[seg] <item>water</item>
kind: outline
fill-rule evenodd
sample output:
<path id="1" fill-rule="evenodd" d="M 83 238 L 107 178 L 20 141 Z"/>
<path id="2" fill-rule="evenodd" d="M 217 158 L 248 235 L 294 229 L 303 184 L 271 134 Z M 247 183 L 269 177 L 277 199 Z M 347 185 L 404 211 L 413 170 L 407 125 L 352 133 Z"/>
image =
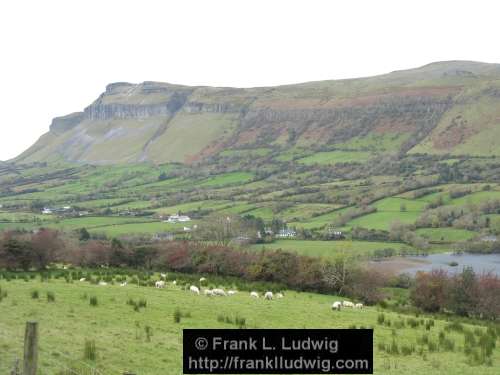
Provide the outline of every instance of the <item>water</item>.
<path id="1" fill-rule="evenodd" d="M 474 271 L 478 274 L 485 272 L 492 272 L 500 276 L 500 254 L 476 254 L 466 253 L 462 254 L 444 253 L 439 254 L 434 254 L 424 257 L 408 257 L 417 260 L 423 260 L 430 263 L 422 263 L 410 268 L 407 268 L 401 271 L 402 272 L 414 275 L 418 271 L 430 271 L 434 269 L 442 269 L 452 273 L 461 272 L 465 266 L 472 267 Z M 448 266 L 452 262 L 456 262 L 459 266 Z"/>

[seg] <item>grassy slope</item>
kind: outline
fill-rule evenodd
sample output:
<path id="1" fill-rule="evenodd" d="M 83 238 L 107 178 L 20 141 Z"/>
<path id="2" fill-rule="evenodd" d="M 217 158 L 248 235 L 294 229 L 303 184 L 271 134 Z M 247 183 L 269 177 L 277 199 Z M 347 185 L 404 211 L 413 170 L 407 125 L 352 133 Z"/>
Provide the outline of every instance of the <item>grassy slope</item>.
<path id="1" fill-rule="evenodd" d="M 253 245 L 249 248 L 253 250 L 274 249 L 281 249 L 285 251 L 292 251 L 302 255 L 316 256 L 328 258 L 334 257 L 340 253 L 343 253 L 354 256 L 372 255 L 374 250 L 389 248 L 397 249 L 410 248 L 409 246 L 398 243 L 372 242 L 368 241 L 318 241 L 296 240 L 276 240 L 275 242 L 263 245 L 264 244 Z"/>
<path id="2" fill-rule="evenodd" d="M 451 332 L 446 335 L 455 343 L 458 351 L 426 353 L 427 361 L 415 354 L 411 356 L 390 355 L 377 349 L 379 343 L 391 344 L 392 340 L 391 329 L 377 324 L 377 309 L 331 311 L 330 304 L 338 298 L 331 296 L 306 293 L 287 292 L 282 300 L 269 301 L 251 299 L 245 291 L 231 298 L 208 298 L 170 287 L 164 290 L 129 285 L 124 288 L 117 286 L 104 287 L 75 282 L 71 284 L 54 280 L 48 283 L 16 281 L 6 282 L 2 280 L 0 285 L 9 295 L 1 302 L 0 337 L 0 372 L 7 373 L 14 356 L 21 354 L 24 325 L 26 320 L 38 320 L 40 327 L 40 366 L 44 374 L 55 373 L 71 363 L 82 364 L 83 349 L 85 340 L 91 339 L 96 341 L 98 360 L 90 366 L 97 366 L 106 374 L 122 374 L 126 369 L 145 375 L 157 375 L 166 371 L 170 374 L 180 373 L 182 365 L 182 328 L 234 328 L 230 324 L 218 322 L 216 316 L 221 315 L 245 317 L 248 328 L 347 328 L 352 326 L 374 326 L 374 342 L 375 374 L 452 375 L 497 375 L 500 352 L 495 350 L 493 367 L 467 365 L 460 349 L 463 345 L 463 335 Z M 399 346 L 416 344 L 417 338 L 426 333 L 435 341 L 446 323 L 441 320 L 435 320 L 435 326 L 426 332 L 423 327 L 397 329 L 394 336 Z M 146 298 L 148 307 L 136 313 L 126 302 L 130 298 Z M 173 323 L 173 315 L 176 307 L 192 316 L 184 319 L 178 324 Z M 55 292 L 56 303 L 48 303 L 45 298 L 45 291 Z M 96 296 L 99 303 L 97 307 L 89 307 L 88 296 Z M 146 341 L 144 326 L 150 326 L 152 331 L 151 343 Z M 30 292 L 35 289 L 41 292 L 41 300 L 31 299 Z M 386 312 L 386 317 L 394 321 L 398 320 L 398 315 Z M 87 293 L 87 300 L 81 297 Z"/>

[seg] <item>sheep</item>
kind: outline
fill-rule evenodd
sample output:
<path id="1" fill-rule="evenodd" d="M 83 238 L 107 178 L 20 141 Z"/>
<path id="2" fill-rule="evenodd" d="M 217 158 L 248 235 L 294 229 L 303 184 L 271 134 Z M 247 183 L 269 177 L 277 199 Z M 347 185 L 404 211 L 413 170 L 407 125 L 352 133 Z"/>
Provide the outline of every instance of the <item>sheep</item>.
<path id="1" fill-rule="evenodd" d="M 343 301 L 342 304 L 343 307 L 347 307 L 354 308 L 354 304 L 352 302 L 348 301 Z"/>
<path id="2" fill-rule="evenodd" d="M 156 281 L 155 283 L 155 287 L 160 289 L 165 288 L 165 281 L 161 280 L 160 281 Z"/>
<path id="3" fill-rule="evenodd" d="M 265 299 L 268 300 L 272 300 L 273 298 L 273 293 L 271 291 L 267 291 L 264 296 Z"/>
<path id="4" fill-rule="evenodd" d="M 160 277 L 164 280 L 166 280 L 167 276 L 168 275 L 164 273 L 160 273 Z"/>
<path id="5" fill-rule="evenodd" d="M 230 290 L 227 292 L 228 296 L 230 296 L 234 295 L 238 292 L 234 290 Z"/>
<path id="6" fill-rule="evenodd" d="M 214 296 L 213 290 L 209 289 L 205 289 L 204 292 L 205 295 L 208 296 Z"/>
<path id="7" fill-rule="evenodd" d="M 285 297 L 284 296 L 282 293 L 277 293 L 276 296 L 277 299 L 281 299 Z"/>
<path id="8" fill-rule="evenodd" d="M 206 278 L 205 277 L 201 277 L 199 280 L 200 283 L 204 282 L 205 280 L 206 282 Z"/>
<path id="9" fill-rule="evenodd" d="M 87 281 L 86 280 L 86 278 L 82 278 L 78 281 L 83 282 Z"/>
<path id="10" fill-rule="evenodd" d="M 123 287 L 127 285 L 127 282 L 126 281 L 122 283 L 121 282 L 120 286 Z"/>
<path id="11" fill-rule="evenodd" d="M 250 297 L 255 298 L 259 298 L 259 294 L 257 292 L 253 291 L 250 293 Z"/>
<path id="12" fill-rule="evenodd" d="M 353 306 L 357 309 L 363 309 L 363 305 L 362 303 L 358 303 Z"/>
<path id="13" fill-rule="evenodd" d="M 213 294 L 217 296 L 226 296 L 226 292 L 222 289 L 218 288 L 214 289 L 213 290 Z"/>
<path id="14" fill-rule="evenodd" d="M 190 286 L 190 291 L 199 295 L 200 293 L 200 291 L 198 287 L 193 285 Z"/>
<path id="15" fill-rule="evenodd" d="M 101 281 L 99 283 L 100 286 L 105 286 L 108 284 L 106 283 L 107 282 Z"/>
<path id="16" fill-rule="evenodd" d="M 332 305 L 332 310 L 336 310 L 340 311 L 342 306 L 342 303 L 339 301 L 335 301 Z"/>
<path id="17" fill-rule="evenodd" d="M 177 285 L 177 280 L 174 280 L 172 283 L 174 286 Z"/>

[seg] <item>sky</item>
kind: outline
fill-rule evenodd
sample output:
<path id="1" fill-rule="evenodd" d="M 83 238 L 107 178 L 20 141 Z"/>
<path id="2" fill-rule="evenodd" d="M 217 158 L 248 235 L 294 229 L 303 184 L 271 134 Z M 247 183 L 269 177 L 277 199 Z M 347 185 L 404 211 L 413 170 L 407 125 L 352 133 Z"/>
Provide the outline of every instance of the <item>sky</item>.
<path id="1" fill-rule="evenodd" d="M 0 160 L 6 160 L 20 154 L 48 130 L 52 118 L 81 110 L 96 99 L 108 83 L 120 81 L 134 82 L 159 81 L 191 85 L 254 87 L 375 75 L 415 67 L 442 60 L 469 60 L 500 63 L 498 15 L 500 11 L 500 2 L 493 0 L 455 1 L 347 0 L 162 0 L 71 0 L 46 0 L 42 1 L 12 0 L 0 2 L 0 79 L 1 89 Z"/>

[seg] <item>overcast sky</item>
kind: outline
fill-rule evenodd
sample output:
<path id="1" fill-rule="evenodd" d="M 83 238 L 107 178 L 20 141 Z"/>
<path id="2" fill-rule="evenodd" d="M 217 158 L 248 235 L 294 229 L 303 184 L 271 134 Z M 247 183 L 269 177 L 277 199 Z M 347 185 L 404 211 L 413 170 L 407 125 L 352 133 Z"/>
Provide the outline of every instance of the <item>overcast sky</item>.
<path id="1" fill-rule="evenodd" d="M 193 85 L 236 86 L 245 87 L 275 85 L 308 81 L 366 76 L 423 65 L 433 61 L 461 59 L 500 63 L 500 28 L 498 22 L 500 3 L 494 0 L 488 1 L 400 1 L 306 0 L 302 1 L 254 0 L 149 1 L 103 0 L 98 1 L 56 0 L 32 1 L 12 0 L 0 2 L 0 76 L 1 90 L 0 161 L 12 158 L 23 151 L 47 130 L 53 117 L 79 111 L 96 99 L 108 83 L 118 81 L 138 82 L 150 80 Z"/>

